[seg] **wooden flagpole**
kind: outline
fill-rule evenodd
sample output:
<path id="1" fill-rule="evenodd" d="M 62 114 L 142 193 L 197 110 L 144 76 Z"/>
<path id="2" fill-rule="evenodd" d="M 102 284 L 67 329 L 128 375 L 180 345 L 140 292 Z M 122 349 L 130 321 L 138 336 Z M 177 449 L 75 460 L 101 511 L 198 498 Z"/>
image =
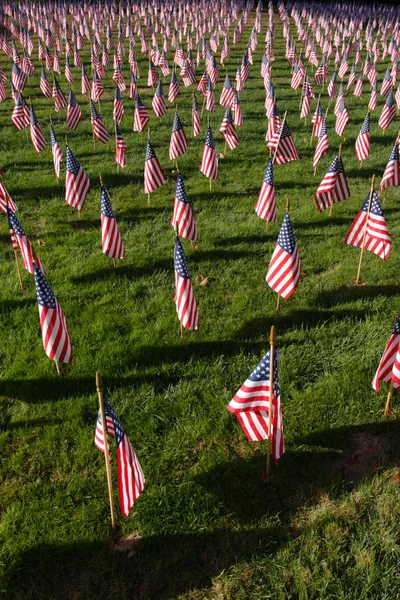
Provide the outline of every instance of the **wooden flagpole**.
<path id="1" fill-rule="evenodd" d="M 338 159 L 340 162 L 341 157 L 342 147 L 342 143 L 340 143 L 338 155 Z M 329 217 L 332 218 L 333 218 L 333 203 L 330 207 Z"/>
<path id="2" fill-rule="evenodd" d="M 270 331 L 270 368 L 269 391 L 269 399 L 268 422 L 268 431 L 267 450 L 266 473 L 266 477 L 269 478 L 270 473 L 271 443 L 272 421 L 273 398 L 274 388 L 274 363 L 275 341 L 275 327 L 273 324 Z"/>
<path id="3" fill-rule="evenodd" d="M 367 213 L 366 218 L 364 229 L 363 238 L 360 257 L 359 265 L 358 269 L 357 278 L 355 282 L 356 285 L 359 285 L 360 281 L 360 275 L 365 245 L 366 236 L 369 217 L 374 189 L 375 177 L 373 174 L 371 184 L 370 194 Z"/>
<path id="4" fill-rule="evenodd" d="M 389 390 L 385 407 L 384 416 L 390 416 L 391 413 L 390 408 L 390 404 L 393 391 L 393 379 L 391 379 L 390 387 Z"/>
<path id="5" fill-rule="evenodd" d="M 22 280 L 20 268 L 18 260 L 18 256 L 16 251 L 14 248 L 14 253 L 16 266 L 18 274 L 19 282 L 22 294 L 25 290 L 24 289 Z"/>
<path id="6" fill-rule="evenodd" d="M 286 121 L 287 111 L 286 111 L 282 122 L 280 126 L 280 132 L 277 145 L 275 149 L 275 150 L 272 162 L 275 163 L 275 161 L 277 153 L 281 139 L 284 126 L 284 125 Z"/>
<path id="7" fill-rule="evenodd" d="M 104 453 L 106 468 L 109 497 L 111 520 L 111 525 L 114 530 L 116 526 L 114 510 L 114 506 L 112 488 L 112 482 L 110 460 L 109 448 L 105 414 L 104 405 L 104 400 L 102 378 L 100 372 L 96 372 L 96 389 L 98 394 L 101 418 L 104 443 Z"/>
<path id="8" fill-rule="evenodd" d="M 318 99 L 317 107 L 316 111 L 318 111 L 320 104 L 321 94 L 320 92 Z M 310 138 L 310 147 L 312 146 L 312 142 L 314 126 L 313 126 Z"/>

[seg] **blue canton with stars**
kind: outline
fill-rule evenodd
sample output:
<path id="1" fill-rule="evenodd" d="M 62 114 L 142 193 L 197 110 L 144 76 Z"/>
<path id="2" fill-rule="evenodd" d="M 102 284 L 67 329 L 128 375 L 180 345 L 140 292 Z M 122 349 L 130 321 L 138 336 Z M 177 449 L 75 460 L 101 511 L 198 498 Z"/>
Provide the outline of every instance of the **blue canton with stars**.
<path id="1" fill-rule="evenodd" d="M 187 262 L 183 249 L 180 239 L 177 236 L 174 249 L 174 262 L 175 272 L 181 277 L 186 279 L 190 279 Z"/>
<path id="2" fill-rule="evenodd" d="M 10 229 L 12 229 L 17 236 L 25 236 L 25 233 L 17 217 L 12 209 L 7 205 L 7 212 Z"/>
<path id="3" fill-rule="evenodd" d="M 389 160 L 389 162 L 392 161 L 398 161 L 399 159 L 399 155 L 398 146 L 399 145 L 395 144 L 391 153 Z"/>
<path id="4" fill-rule="evenodd" d="M 35 111 L 34 110 L 33 105 L 31 105 L 30 108 L 30 125 L 33 126 L 38 124 L 38 123 Z"/>
<path id="5" fill-rule="evenodd" d="M 156 158 L 156 156 L 152 147 L 149 140 L 147 142 L 146 151 L 146 155 L 145 159 L 146 161 L 151 159 Z"/>
<path id="6" fill-rule="evenodd" d="M 117 449 L 123 440 L 125 433 L 121 423 L 116 415 L 114 410 L 109 402 L 105 396 L 104 398 L 104 402 L 105 416 L 111 418 L 113 422 L 115 434 Z"/>
<path id="7" fill-rule="evenodd" d="M 51 144 L 53 148 L 57 143 L 57 141 L 52 124 L 50 124 L 50 132 Z"/>
<path id="8" fill-rule="evenodd" d="M 273 166 L 273 162 L 272 159 L 269 159 L 266 168 L 264 176 L 264 182 L 269 185 L 274 186 Z"/>
<path id="9" fill-rule="evenodd" d="M 110 200 L 107 192 L 104 186 L 102 186 L 101 191 L 100 197 L 101 209 L 101 214 L 106 217 L 112 218 L 116 218 L 113 212 Z"/>
<path id="10" fill-rule="evenodd" d="M 67 145 L 66 152 L 66 167 L 67 171 L 74 175 L 78 174 L 80 169 L 80 165 L 76 158 L 73 154 L 69 147 Z"/>
<path id="11" fill-rule="evenodd" d="M 172 130 L 172 133 L 176 132 L 182 129 L 183 127 L 179 117 L 178 112 L 175 112 Z"/>
<path id="12" fill-rule="evenodd" d="M 327 127 L 325 118 L 323 118 L 321 127 L 320 132 L 319 139 L 323 138 L 326 134 L 327 136 Z"/>
<path id="13" fill-rule="evenodd" d="M 54 295 L 49 284 L 40 269 L 37 268 L 36 264 L 34 264 L 34 274 L 36 287 L 37 299 L 38 303 L 45 308 L 52 309 L 56 309 L 56 300 Z"/>
<path id="14" fill-rule="evenodd" d="M 336 156 L 329 168 L 327 172 L 327 174 L 330 173 L 334 173 L 338 172 L 339 166 L 339 160 L 337 156 Z"/>
<path id="15" fill-rule="evenodd" d="M 215 146 L 213 137 L 211 129 L 211 128 L 209 125 L 206 138 L 205 143 L 208 147 L 215 149 Z"/>
<path id="16" fill-rule="evenodd" d="M 285 212 L 283 224 L 282 224 L 278 238 L 277 243 L 282 249 L 288 253 L 293 254 L 296 248 L 296 241 L 288 214 Z"/>
<path id="17" fill-rule="evenodd" d="M 370 113 L 368 112 L 364 120 L 363 127 L 362 125 L 361 132 L 362 134 L 369 133 L 370 131 Z"/>
<path id="18" fill-rule="evenodd" d="M 381 208 L 377 195 L 375 191 L 373 191 L 372 199 L 371 204 L 370 213 L 378 216 L 383 217 L 382 209 Z M 368 207 L 370 198 L 370 194 L 368 194 L 366 199 L 362 207 L 363 212 L 368 212 Z"/>
<path id="19" fill-rule="evenodd" d="M 68 103 L 73 108 L 77 106 L 77 102 L 72 90 L 73 89 L 70 89 Z"/>
<path id="20" fill-rule="evenodd" d="M 91 111 L 92 117 L 95 121 L 96 120 L 99 118 L 99 115 L 94 104 L 92 100 L 90 100 L 91 104 Z"/>
<path id="21" fill-rule="evenodd" d="M 176 190 L 175 195 L 178 200 L 184 203 L 188 203 L 188 199 L 184 184 L 183 177 L 180 175 L 178 175 L 176 186 Z"/>
<path id="22" fill-rule="evenodd" d="M 228 75 L 227 74 L 225 80 L 224 84 L 224 88 L 230 90 L 232 89 L 232 85 Z"/>
<path id="23" fill-rule="evenodd" d="M 392 331 L 393 334 L 400 334 L 400 314 L 397 319 L 396 323 Z"/>
<path id="24" fill-rule="evenodd" d="M 155 94 L 158 98 L 163 96 L 163 91 L 161 79 L 158 83 Z"/>
<path id="25" fill-rule="evenodd" d="M 248 378 L 249 381 L 256 382 L 263 380 L 269 382 L 270 374 L 270 352 L 268 352 L 263 358 Z M 274 387 L 275 393 L 278 397 L 280 393 L 278 379 L 278 351 L 279 350 L 275 349 L 274 356 Z"/>

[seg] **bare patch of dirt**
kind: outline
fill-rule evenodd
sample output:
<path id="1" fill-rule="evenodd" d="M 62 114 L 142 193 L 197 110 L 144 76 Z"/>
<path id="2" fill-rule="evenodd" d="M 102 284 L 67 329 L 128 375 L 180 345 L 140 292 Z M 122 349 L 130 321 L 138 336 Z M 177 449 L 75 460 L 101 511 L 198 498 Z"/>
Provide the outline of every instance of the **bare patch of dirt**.
<path id="1" fill-rule="evenodd" d="M 332 468 L 335 472 L 339 472 L 342 478 L 350 487 L 362 478 L 368 476 L 372 475 L 386 463 L 386 456 L 384 450 L 384 440 L 382 436 L 366 433 L 356 433 L 352 435 L 350 448 L 348 452 L 334 461 Z"/>
<path id="2" fill-rule="evenodd" d="M 129 559 L 132 556 L 134 551 L 137 544 L 140 540 L 141 536 L 136 533 L 133 533 L 125 538 L 119 538 L 114 541 L 112 545 L 112 550 L 115 551 L 125 553 L 127 554 Z"/>

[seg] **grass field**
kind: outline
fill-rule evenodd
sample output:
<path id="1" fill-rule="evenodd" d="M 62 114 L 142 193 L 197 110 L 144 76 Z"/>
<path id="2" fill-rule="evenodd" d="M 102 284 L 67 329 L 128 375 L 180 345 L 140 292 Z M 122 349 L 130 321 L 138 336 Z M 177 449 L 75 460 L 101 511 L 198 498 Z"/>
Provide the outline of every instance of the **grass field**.
<path id="1" fill-rule="evenodd" d="M 18 215 L 48 271 L 48 279 L 66 315 L 74 348 L 74 360 L 60 379 L 42 347 L 33 277 L 24 271 L 25 294 L 20 293 L 6 219 L 2 219 L 0 314 L 1 383 L 0 592 L 5 598 L 245 600 L 286 599 L 392 599 L 400 597 L 399 420 L 382 417 L 387 387 L 378 395 L 369 386 L 399 310 L 399 190 L 390 189 L 383 207 L 394 247 L 387 263 L 366 252 L 362 272 L 363 287 L 354 287 L 360 250 L 342 244 L 345 234 L 368 193 L 372 174 L 380 181 L 400 125 L 397 118 L 383 137 L 377 123 L 384 100 L 371 116 L 371 156 L 359 170 L 353 144 L 368 108 L 369 85 L 364 82 L 364 99 L 347 96 L 350 119 L 342 154 L 352 198 L 334 207 L 334 220 L 316 210 L 313 194 L 340 145 L 331 109 L 327 119 L 331 149 L 313 177 L 309 117 L 307 127 L 299 118 L 299 97 L 290 87 L 290 69 L 284 57 L 282 28 L 277 17 L 273 76 L 280 115 L 288 110 L 288 123 L 303 160 L 274 168 L 278 199 L 278 224 L 267 229 L 253 211 L 266 165 L 264 91 L 259 72 L 267 19 L 265 13 L 254 65 L 240 100 L 246 127 L 239 129 L 240 146 L 220 161 L 220 180 L 209 190 L 209 181 L 198 172 L 206 129 L 203 115 L 201 136 L 189 140 L 189 150 L 178 163 L 195 213 L 199 239 L 198 251 L 184 243 L 200 313 L 200 331 L 186 333 L 181 341 L 174 303 L 172 211 L 176 176 L 168 152 L 174 109 L 159 123 L 153 115 L 150 124 L 153 145 L 169 181 L 152 195 L 149 208 L 143 190 L 144 141 L 133 130 L 133 103 L 124 94 L 125 116 L 121 128 L 129 149 L 127 169 L 117 174 L 112 141 L 93 152 L 88 100 L 80 95 L 80 71 L 74 68 L 76 94 L 85 117 L 74 134 L 65 127 L 65 110 L 57 114 L 39 90 L 39 66 L 24 93 L 31 97 L 49 145 L 40 156 L 11 122 L 12 100 L 1 103 L 1 164 L 5 184 L 19 208 Z M 108 498 L 103 456 L 92 445 L 98 406 L 95 385 L 95 370 L 101 370 L 107 393 L 133 444 L 146 476 L 146 486 L 127 522 L 117 513 L 122 536 L 141 535 L 130 554 L 111 550 Z M 267 350 L 270 325 L 277 327 L 286 452 L 267 483 L 264 479 L 266 445 L 248 444 L 235 417 L 224 408 Z M 275 313 L 276 296 L 265 284 L 266 269 L 273 251 L 287 198 L 305 275 L 292 298 Z M 63 175 L 58 184 L 52 166 L 48 126 L 50 114 L 60 143 L 68 132 L 70 146 L 93 183 L 81 219 L 64 201 Z M 126 248 L 126 259 L 115 269 L 101 251 L 99 172 L 110 194 Z M 254 23 L 254 12 L 227 66 L 232 81 Z M 113 132 L 111 68 L 100 108 L 106 127 Z M 189 136 L 192 89 L 181 88 L 178 109 Z M 141 74 L 138 89 L 150 113 L 152 93 L 146 86 L 148 61 L 137 52 Z M 225 110 L 220 105 L 210 117 L 218 153 L 224 150 L 218 129 Z M 195 284 L 198 275 L 210 278 L 206 288 Z M 11 62 L 2 54 L 0 64 L 9 74 Z M 223 70 L 215 94 L 218 102 L 223 81 Z M 124 75 L 128 82 L 130 68 L 125 60 Z M 380 83 L 387 63 L 379 64 Z M 83 53 L 89 69 L 88 47 Z M 326 91 L 321 101 L 327 107 Z"/>

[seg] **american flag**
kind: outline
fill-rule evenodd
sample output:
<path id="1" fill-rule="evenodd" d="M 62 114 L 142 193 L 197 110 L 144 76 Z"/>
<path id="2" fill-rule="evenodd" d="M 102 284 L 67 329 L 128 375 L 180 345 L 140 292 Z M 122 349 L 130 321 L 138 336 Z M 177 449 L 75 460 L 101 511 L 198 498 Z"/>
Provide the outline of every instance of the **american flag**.
<path id="1" fill-rule="evenodd" d="M 30 125 L 30 111 L 24 98 L 21 93 L 19 93 L 11 116 L 11 120 L 17 129 L 20 130 Z"/>
<path id="2" fill-rule="evenodd" d="M 165 175 L 157 158 L 149 140 L 147 142 L 145 162 L 144 169 L 144 189 L 145 193 L 150 193 L 157 189 L 165 183 L 166 179 Z"/>
<path id="3" fill-rule="evenodd" d="M 215 110 L 215 105 L 213 87 L 211 79 L 209 77 L 208 81 L 207 88 L 205 96 L 206 96 L 206 110 L 210 112 L 214 112 Z"/>
<path id="4" fill-rule="evenodd" d="M 389 257 L 392 246 L 391 240 L 378 198 L 374 190 L 370 205 L 370 193 L 367 197 L 361 209 L 352 224 L 344 240 L 346 244 L 361 248 L 363 246 L 364 234 L 365 232 L 365 241 L 364 248 L 374 253 L 384 260 Z M 369 203 L 371 208 L 368 216 Z"/>
<path id="5" fill-rule="evenodd" d="M 94 104 L 92 100 L 90 100 L 91 110 L 91 122 L 95 138 L 99 140 L 102 143 L 106 143 L 110 139 L 110 135 L 106 129 L 102 120 L 98 113 Z"/>
<path id="6" fill-rule="evenodd" d="M 52 98 L 52 91 L 45 72 L 43 65 L 42 65 L 41 69 L 40 84 L 40 89 L 45 97 L 49 99 Z"/>
<path id="7" fill-rule="evenodd" d="M 299 67 L 298 63 L 294 65 L 294 66 L 291 83 L 291 87 L 296 90 L 301 86 L 304 74 L 304 71 L 301 71 Z"/>
<path id="8" fill-rule="evenodd" d="M 172 104 L 174 103 L 177 96 L 179 95 L 180 91 L 179 84 L 176 75 L 175 69 L 173 69 L 171 76 L 171 80 L 169 88 L 168 97 L 169 102 Z"/>
<path id="9" fill-rule="evenodd" d="M 124 246 L 121 235 L 119 231 L 115 216 L 113 212 L 110 200 L 107 192 L 104 186 L 102 186 L 100 195 L 101 217 L 102 239 L 102 251 L 105 255 L 115 259 L 124 259 Z"/>
<path id="10" fill-rule="evenodd" d="M 382 84 L 380 93 L 381 95 L 382 96 L 386 98 L 392 88 L 392 78 L 389 70 L 387 67 Z"/>
<path id="11" fill-rule="evenodd" d="M 276 153 L 275 158 L 276 164 L 283 164 L 291 161 L 300 160 L 300 156 L 297 150 L 293 139 L 286 120 L 280 126 L 274 135 L 269 141 L 267 147 Z"/>
<path id="12" fill-rule="evenodd" d="M 67 107 L 67 102 L 55 76 L 53 74 L 53 85 L 52 96 L 55 102 L 55 111 L 58 112 L 63 108 Z"/>
<path id="13" fill-rule="evenodd" d="M 72 85 L 74 81 L 74 79 L 68 56 L 66 56 L 65 72 L 65 76 L 69 84 Z"/>
<path id="14" fill-rule="evenodd" d="M 180 70 L 180 75 L 184 83 L 184 87 L 188 87 L 196 83 L 196 80 L 193 69 L 189 61 L 185 60 L 182 67 L 181 72 Z"/>
<path id="15" fill-rule="evenodd" d="M 234 96 L 234 90 L 229 77 L 227 73 L 225 79 L 225 80 L 220 98 L 219 103 L 221 105 L 225 107 L 226 108 L 231 108 L 233 102 Z"/>
<path id="16" fill-rule="evenodd" d="M 20 92 L 23 92 L 26 83 L 27 77 L 26 73 L 25 73 L 14 61 L 12 67 L 11 80 L 16 90 Z"/>
<path id="17" fill-rule="evenodd" d="M 258 216 L 268 222 L 276 222 L 277 220 L 276 191 L 273 172 L 273 163 L 272 159 L 269 159 L 267 165 L 264 176 L 262 185 L 257 202 L 254 208 L 255 211 Z"/>
<path id="18" fill-rule="evenodd" d="M 93 77 L 90 97 L 93 102 L 98 102 L 104 92 L 104 86 L 101 80 L 96 73 L 96 71 L 93 72 Z"/>
<path id="19" fill-rule="evenodd" d="M 193 137 L 195 137 L 200 134 L 201 130 L 200 117 L 198 108 L 198 104 L 196 95 L 194 93 L 193 97 L 192 112 L 192 125 Z"/>
<path id="20" fill-rule="evenodd" d="M 367 77 L 371 86 L 375 85 L 377 82 L 377 72 L 376 65 L 374 62 L 374 64 L 367 74 Z"/>
<path id="21" fill-rule="evenodd" d="M 145 480 L 142 469 L 128 437 L 108 400 L 104 396 L 104 410 L 106 421 L 106 433 L 116 438 L 118 474 L 118 482 L 120 509 L 124 517 L 128 518 L 131 509 L 137 499 L 144 489 Z M 95 438 L 95 446 L 104 453 L 105 448 L 109 443 L 104 440 L 101 416 L 101 412 L 99 411 L 96 427 Z"/>
<path id="22" fill-rule="evenodd" d="M 51 359 L 58 362 L 69 363 L 72 361 L 72 348 L 65 316 L 44 275 L 35 263 L 33 266 L 36 288 L 37 297 L 44 349 L 47 356 Z"/>
<path id="23" fill-rule="evenodd" d="M 235 149 L 239 144 L 239 140 L 234 123 L 231 111 L 231 109 L 227 108 L 220 128 L 220 132 L 223 136 L 225 141 L 229 148 L 231 150 Z"/>
<path id="24" fill-rule="evenodd" d="M 121 93 L 119 88 L 116 84 L 115 91 L 113 109 L 113 119 L 117 121 L 119 123 L 121 123 L 124 113 L 124 109 L 121 97 Z"/>
<path id="25" fill-rule="evenodd" d="M 268 439 L 269 404 L 270 390 L 270 351 L 263 358 L 235 395 L 227 407 L 228 411 L 235 414 L 249 442 Z M 276 463 L 285 451 L 282 418 L 282 413 L 278 375 L 278 349 L 274 350 L 274 364 L 272 402 L 271 430 L 272 454 Z"/>
<path id="26" fill-rule="evenodd" d="M 346 199 L 351 196 L 341 157 L 336 156 L 317 190 L 314 195 L 315 201 L 319 212 L 322 212 L 335 203 Z"/>
<path id="27" fill-rule="evenodd" d="M 78 125 L 82 118 L 82 113 L 78 103 L 73 93 L 72 89 L 70 89 L 67 109 L 66 126 L 75 131 Z"/>
<path id="28" fill-rule="evenodd" d="M 91 87 L 90 84 L 89 79 L 86 73 L 84 65 L 82 63 L 81 72 L 81 94 L 83 95 L 90 92 Z"/>
<path id="29" fill-rule="evenodd" d="M 342 136 L 349 121 L 348 112 L 344 102 L 344 97 L 341 97 L 340 102 L 338 108 L 337 117 L 335 126 L 335 130 L 338 135 Z"/>
<path id="30" fill-rule="evenodd" d="M 207 88 L 208 78 L 207 71 L 205 70 L 202 75 L 200 79 L 198 84 L 197 89 L 199 91 L 205 95 Z"/>
<path id="31" fill-rule="evenodd" d="M 181 242 L 177 235 L 175 243 L 174 252 L 175 285 L 176 291 L 174 300 L 176 307 L 178 318 L 183 327 L 190 330 L 199 330 L 199 316 L 197 304 L 194 295 L 192 284 L 190 278 L 186 259 Z"/>
<path id="32" fill-rule="evenodd" d="M 377 86 L 376 81 L 373 87 L 372 87 L 370 99 L 368 106 L 368 109 L 374 111 L 376 110 L 377 106 Z"/>
<path id="33" fill-rule="evenodd" d="M 126 168 L 126 158 L 125 154 L 128 148 L 119 128 L 118 123 L 116 123 L 115 128 L 116 151 L 115 160 L 122 168 Z"/>
<path id="34" fill-rule="evenodd" d="M 157 70 L 153 63 L 150 60 L 148 74 L 148 79 L 147 83 L 148 87 L 153 87 L 156 83 L 159 77 Z"/>
<path id="35" fill-rule="evenodd" d="M 75 208 L 79 211 L 81 211 L 90 188 L 90 181 L 86 174 L 81 167 L 79 163 L 68 146 L 67 145 L 66 152 L 66 202 L 71 206 Z"/>
<path id="36" fill-rule="evenodd" d="M 379 119 L 378 124 L 383 130 L 387 129 L 395 117 L 396 115 L 396 108 L 394 100 L 393 93 L 392 89 L 390 89 L 386 101 Z"/>
<path id="37" fill-rule="evenodd" d="M 118 87 L 121 92 L 125 91 L 126 90 L 126 86 L 120 65 L 117 65 L 117 66 L 114 71 L 113 75 L 112 80 Z"/>
<path id="38" fill-rule="evenodd" d="M 144 130 L 150 119 L 146 108 L 143 103 L 139 94 L 137 94 L 135 102 L 134 120 L 133 129 L 134 132 L 141 132 Z"/>
<path id="39" fill-rule="evenodd" d="M 243 127 L 243 117 L 240 105 L 238 96 L 238 92 L 234 89 L 234 98 L 232 106 L 232 110 L 234 118 L 234 125 L 237 126 Z"/>
<path id="40" fill-rule="evenodd" d="M 328 95 L 331 100 L 335 98 L 336 97 L 337 89 L 337 73 L 335 70 L 330 81 L 327 88 Z"/>
<path id="41" fill-rule="evenodd" d="M 157 118 L 160 118 L 166 114 L 167 112 L 165 101 L 163 93 L 162 83 L 161 80 L 158 83 L 155 94 L 153 98 L 152 103 L 153 110 Z"/>
<path id="42" fill-rule="evenodd" d="M 354 85 L 356 81 L 356 77 L 355 64 L 353 64 L 351 70 L 348 81 L 347 86 L 347 90 L 348 90 Z"/>
<path id="43" fill-rule="evenodd" d="M 183 179 L 181 175 L 178 175 L 177 179 L 173 214 L 170 224 L 175 228 L 178 223 L 178 236 L 194 241 L 198 239 L 197 231 L 193 215 L 193 211 L 188 199 Z"/>
<path id="44" fill-rule="evenodd" d="M 30 127 L 31 139 L 34 147 L 37 153 L 40 153 L 46 146 L 46 142 L 39 124 L 32 104 L 31 103 L 30 110 Z"/>
<path id="45" fill-rule="evenodd" d="M 7 214 L 7 205 L 15 212 L 17 211 L 17 207 L 15 203 L 10 196 L 3 182 L 0 179 L 0 210 L 5 214 Z"/>
<path id="46" fill-rule="evenodd" d="M 341 82 L 339 89 L 336 100 L 334 110 L 334 114 L 337 116 L 339 112 L 339 108 L 343 99 L 344 99 L 343 85 Z"/>
<path id="47" fill-rule="evenodd" d="M 394 187 L 400 185 L 400 173 L 399 152 L 397 140 L 392 151 L 387 165 L 384 173 L 382 179 L 379 189 L 379 193 L 386 187 Z"/>
<path id="48" fill-rule="evenodd" d="M 207 178 L 216 180 L 218 177 L 218 160 L 211 128 L 209 125 L 203 149 L 202 158 L 200 166 L 200 170 Z"/>
<path id="49" fill-rule="evenodd" d="M 395 98 L 397 109 L 398 110 L 400 110 L 400 83 L 397 89 L 395 94 Z"/>
<path id="50" fill-rule="evenodd" d="M 132 71 L 131 75 L 130 84 L 129 98 L 133 100 L 136 100 L 137 95 L 137 91 L 136 80 L 134 73 Z"/>
<path id="51" fill-rule="evenodd" d="M 303 97 L 301 110 L 300 117 L 301 119 L 306 117 L 306 116 L 310 114 L 310 91 L 309 86 L 307 82 L 305 82 L 305 86 L 303 92 Z"/>
<path id="52" fill-rule="evenodd" d="M 266 142 L 268 143 L 273 137 L 278 130 L 280 125 L 280 119 L 277 107 L 275 101 L 272 106 L 271 112 L 268 121 L 268 125 L 266 135 Z"/>
<path id="53" fill-rule="evenodd" d="M 285 212 L 284 218 L 273 254 L 270 263 L 266 277 L 267 284 L 279 295 L 287 300 L 294 292 L 300 278 L 300 259 L 296 242 L 291 223 L 287 212 Z"/>
<path id="54" fill-rule="evenodd" d="M 23 261 L 24 268 L 30 273 L 34 275 L 34 260 L 39 268 L 45 275 L 46 271 L 41 261 L 33 248 L 27 235 L 26 234 L 13 210 L 10 206 L 6 205 L 6 210 L 8 219 L 10 234 L 13 246 L 19 248 Z"/>
<path id="55" fill-rule="evenodd" d="M 313 126 L 312 132 L 312 136 L 319 137 L 322 124 L 323 120 L 323 114 L 322 107 L 320 103 L 319 102 L 312 118 L 311 122 Z"/>
<path id="56" fill-rule="evenodd" d="M 353 94 L 358 97 L 361 98 L 362 98 L 363 78 L 363 74 L 361 70 L 359 77 L 355 86 L 354 92 Z"/>
<path id="57" fill-rule="evenodd" d="M 188 142 L 181 122 L 177 110 L 174 116 L 174 118 L 171 137 L 169 149 L 169 157 L 171 160 L 176 159 L 180 156 L 186 152 L 188 146 Z"/>
<path id="58" fill-rule="evenodd" d="M 60 164 L 63 160 L 64 156 L 56 138 L 52 124 L 50 122 L 50 135 L 52 150 L 53 161 L 55 172 L 58 179 L 60 176 Z"/>
<path id="59" fill-rule="evenodd" d="M 379 384 L 381 381 L 390 382 L 392 379 L 393 368 L 398 354 L 400 339 L 400 314 L 393 328 L 391 336 L 382 355 L 377 371 L 371 384 L 374 390 L 378 392 L 380 391 L 380 386 Z M 400 387 L 400 383 L 398 380 L 398 374 L 393 382 L 393 386 L 396 390 Z"/>
<path id="60" fill-rule="evenodd" d="M 347 53 L 345 52 L 342 58 L 342 61 L 338 73 L 339 77 L 343 79 L 348 70 L 349 65 L 348 64 Z"/>
<path id="61" fill-rule="evenodd" d="M 364 122 L 360 131 L 356 139 L 355 146 L 355 150 L 357 158 L 360 161 L 365 160 L 370 154 L 370 113 L 367 113 Z"/>
<path id="62" fill-rule="evenodd" d="M 328 153 L 329 149 L 329 143 L 328 138 L 326 121 L 324 117 L 322 117 L 322 122 L 314 155 L 313 162 L 313 166 L 315 170 L 322 156 Z"/>
<path id="63" fill-rule="evenodd" d="M 315 73 L 314 77 L 317 84 L 321 84 L 325 82 L 326 82 L 327 70 L 327 66 L 326 61 L 324 56 L 323 55 L 320 65 Z"/>

